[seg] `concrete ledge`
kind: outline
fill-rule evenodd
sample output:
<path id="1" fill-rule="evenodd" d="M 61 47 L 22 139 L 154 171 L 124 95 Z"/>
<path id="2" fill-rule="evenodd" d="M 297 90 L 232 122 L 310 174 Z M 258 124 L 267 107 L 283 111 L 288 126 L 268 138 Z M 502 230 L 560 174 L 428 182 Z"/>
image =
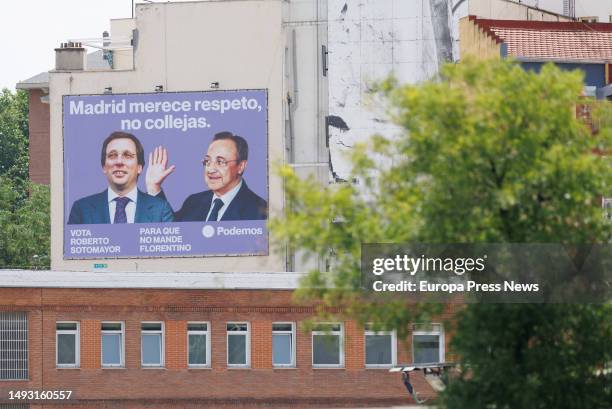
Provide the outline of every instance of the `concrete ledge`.
<path id="1" fill-rule="evenodd" d="M 299 285 L 299 280 L 306 274 L 295 272 L 250 273 L 169 273 L 125 272 L 121 273 L 111 272 L 79 272 L 36 270 L 0 270 L 0 287 L 61 288 L 132 288 L 155 289 L 257 289 L 280 290 L 295 290 Z"/>

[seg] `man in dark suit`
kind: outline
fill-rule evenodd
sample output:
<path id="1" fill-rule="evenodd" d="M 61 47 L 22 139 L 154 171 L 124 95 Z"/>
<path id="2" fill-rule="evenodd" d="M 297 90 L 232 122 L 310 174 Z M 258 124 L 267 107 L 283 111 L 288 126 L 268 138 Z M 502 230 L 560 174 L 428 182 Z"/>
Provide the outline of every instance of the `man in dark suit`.
<path id="1" fill-rule="evenodd" d="M 101 151 L 101 161 L 102 169 L 108 180 L 108 189 L 102 192 L 79 199 L 72 206 L 68 220 L 68 224 L 104 224 L 169 222 L 174 221 L 172 210 L 167 202 L 137 190 L 137 180 L 144 167 L 144 151 L 141 143 L 134 135 L 123 132 L 113 132 L 103 143 Z"/>
<path id="2" fill-rule="evenodd" d="M 249 189 L 242 177 L 247 167 L 248 155 L 248 145 L 245 139 L 229 132 L 220 132 L 215 135 L 202 162 L 204 166 L 204 179 L 210 190 L 190 195 L 175 214 L 176 221 L 218 221 L 241 220 L 267 220 L 267 202 Z M 166 169 L 167 159 L 167 151 L 159 146 L 149 157 L 150 166 L 147 172 L 147 189 L 149 194 L 158 194 L 162 198 L 166 198 L 160 186 L 164 179 L 174 170 L 174 165 Z"/>

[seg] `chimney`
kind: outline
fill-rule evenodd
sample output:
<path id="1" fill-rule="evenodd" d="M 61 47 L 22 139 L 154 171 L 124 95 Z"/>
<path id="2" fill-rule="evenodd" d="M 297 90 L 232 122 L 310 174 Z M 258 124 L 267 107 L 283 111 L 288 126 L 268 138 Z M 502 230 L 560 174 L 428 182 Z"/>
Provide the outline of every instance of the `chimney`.
<path id="1" fill-rule="evenodd" d="M 61 43 L 60 48 L 55 48 L 56 56 L 56 60 L 55 69 L 59 71 L 81 71 L 85 69 L 85 50 L 80 42 L 69 42 L 65 43 Z"/>

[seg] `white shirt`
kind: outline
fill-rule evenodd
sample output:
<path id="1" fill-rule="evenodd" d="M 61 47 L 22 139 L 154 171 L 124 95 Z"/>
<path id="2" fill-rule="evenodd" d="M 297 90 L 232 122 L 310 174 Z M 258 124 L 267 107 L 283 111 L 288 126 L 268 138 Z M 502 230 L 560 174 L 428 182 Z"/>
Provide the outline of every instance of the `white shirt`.
<path id="1" fill-rule="evenodd" d="M 228 207 L 231 202 L 237 194 L 240 189 L 242 185 L 242 178 L 237 186 L 236 186 L 222 196 L 218 196 L 217 194 L 213 194 L 209 211 L 205 219 L 207 221 L 213 209 L 215 199 L 220 199 L 223 201 L 223 205 L 218 212 L 218 216 L 217 221 L 221 219 Z"/>
<path id="2" fill-rule="evenodd" d="M 126 195 L 130 200 L 126 206 L 125 209 L 127 219 L 127 223 L 134 223 L 135 219 L 136 208 L 138 192 L 137 191 L 137 187 L 136 187 Z M 110 220 L 111 224 L 114 224 L 114 220 L 116 208 L 116 204 L 115 198 L 120 197 L 110 188 L 108 188 L 108 201 Z"/>

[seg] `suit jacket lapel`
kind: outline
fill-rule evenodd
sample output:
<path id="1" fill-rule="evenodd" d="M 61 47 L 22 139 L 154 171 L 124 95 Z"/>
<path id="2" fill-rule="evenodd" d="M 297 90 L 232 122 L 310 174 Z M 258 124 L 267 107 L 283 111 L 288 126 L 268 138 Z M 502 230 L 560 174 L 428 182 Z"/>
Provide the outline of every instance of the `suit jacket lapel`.
<path id="1" fill-rule="evenodd" d="M 209 190 L 197 194 L 196 198 L 194 202 L 195 205 L 191 208 L 190 215 L 190 220 L 201 221 L 206 221 L 209 212 L 211 208 L 212 200 L 214 193 Z"/>
<path id="2" fill-rule="evenodd" d="M 244 197 L 243 197 L 247 190 L 246 184 L 243 179 L 240 189 L 229 205 L 227 209 L 220 220 L 224 221 L 227 220 L 241 220 L 241 210 L 243 205 Z"/>
<path id="3" fill-rule="evenodd" d="M 211 194 L 206 194 L 207 192 L 203 195 L 203 200 L 202 205 L 197 208 L 202 209 L 203 214 L 199 215 L 198 215 L 197 219 L 200 220 L 206 221 L 207 217 L 212 205 L 212 199 L 214 195 L 215 194 L 211 191 L 207 191 Z"/>
<path id="4" fill-rule="evenodd" d="M 139 190 L 138 191 L 135 218 L 135 223 L 143 223 L 152 222 L 150 217 L 151 213 L 149 210 L 155 205 L 148 200 L 148 197 Z"/>
<path id="5" fill-rule="evenodd" d="M 107 191 L 103 192 L 98 194 L 98 198 L 91 203 L 92 207 L 91 209 L 92 215 L 92 220 L 96 223 L 110 224 L 110 216 L 108 202 L 108 196 Z"/>

